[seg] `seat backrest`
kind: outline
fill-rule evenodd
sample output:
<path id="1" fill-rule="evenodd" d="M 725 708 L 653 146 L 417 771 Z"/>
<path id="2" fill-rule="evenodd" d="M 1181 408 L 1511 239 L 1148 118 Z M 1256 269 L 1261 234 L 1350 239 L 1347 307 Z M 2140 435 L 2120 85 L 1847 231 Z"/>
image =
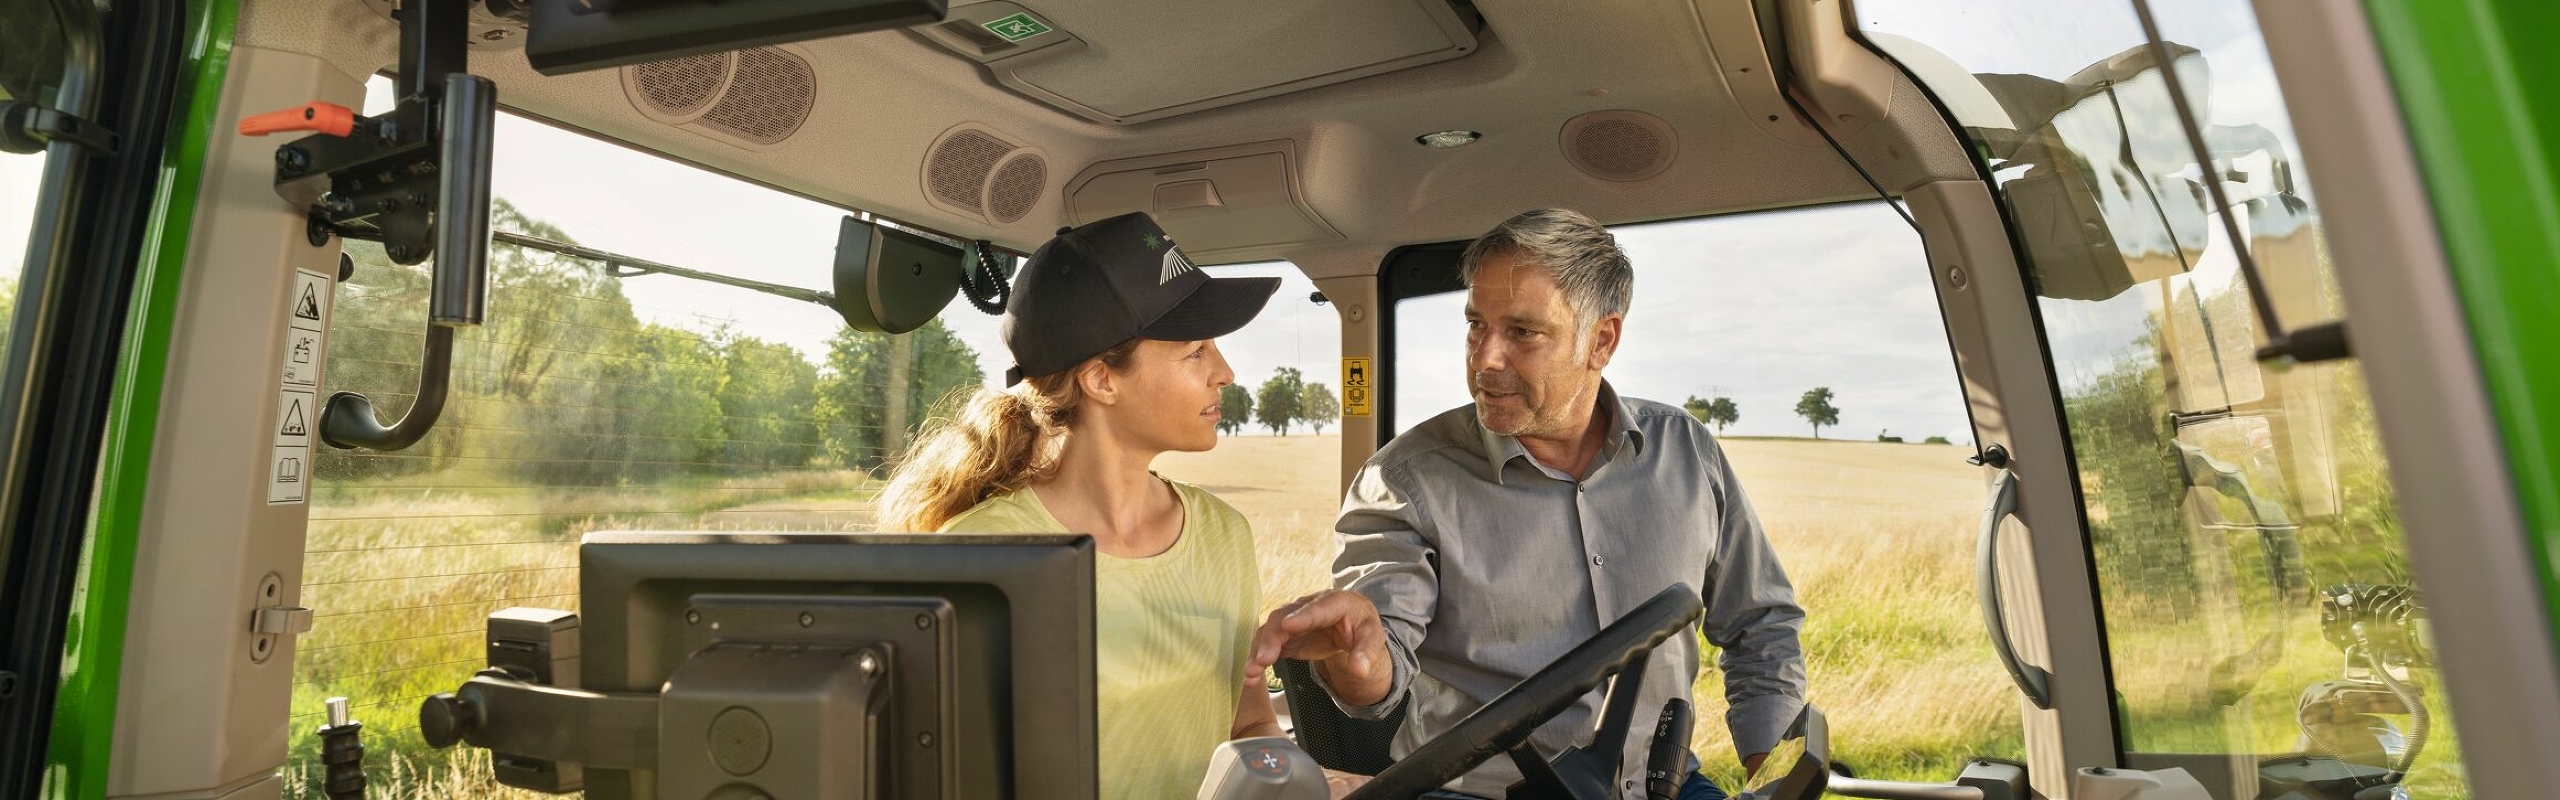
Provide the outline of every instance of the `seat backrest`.
<path id="1" fill-rule="evenodd" d="M 1274 666 L 1283 683 L 1298 745 L 1326 768 L 1365 775 L 1375 775 L 1392 763 L 1388 745 L 1406 717 L 1409 699 L 1400 703 L 1384 720 L 1355 719 L 1343 713 L 1313 673 L 1312 665 L 1305 661 L 1284 659 Z"/>

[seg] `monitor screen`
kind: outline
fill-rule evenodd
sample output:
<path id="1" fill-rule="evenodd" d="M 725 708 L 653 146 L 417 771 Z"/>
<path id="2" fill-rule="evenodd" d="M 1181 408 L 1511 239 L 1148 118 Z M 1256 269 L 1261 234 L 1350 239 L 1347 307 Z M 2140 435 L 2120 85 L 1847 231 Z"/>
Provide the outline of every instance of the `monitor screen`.
<path id="1" fill-rule="evenodd" d="M 1092 542 L 1082 535 L 711 533 L 593 533 L 580 549 L 584 691 L 661 694 L 655 770 L 586 770 L 586 796 L 602 800 L 753 792 L 775 797 L 817 793 L 900 798 L 1092 798 L 1096 791 Z"/>

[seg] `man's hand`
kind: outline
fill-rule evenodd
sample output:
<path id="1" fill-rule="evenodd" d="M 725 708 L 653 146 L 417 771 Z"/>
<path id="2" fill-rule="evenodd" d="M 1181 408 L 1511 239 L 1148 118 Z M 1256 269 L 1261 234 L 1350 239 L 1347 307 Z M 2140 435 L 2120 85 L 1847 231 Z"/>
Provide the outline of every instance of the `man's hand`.
<path id="1" fill-rule="evenodd" d="M 1274 610 L 1255 633 L 1250 649 L 1246 675 L 1260 675 L 1282 657 L 1313 662 L 1336 698 L 1347 705 L 1364 706 L 1383 701 L 1392 684 L 1393 672 L 1383 627 L 1374 605 L 1365 596 L 1349 590 L 1331 590 L 1308 595 Z"/>

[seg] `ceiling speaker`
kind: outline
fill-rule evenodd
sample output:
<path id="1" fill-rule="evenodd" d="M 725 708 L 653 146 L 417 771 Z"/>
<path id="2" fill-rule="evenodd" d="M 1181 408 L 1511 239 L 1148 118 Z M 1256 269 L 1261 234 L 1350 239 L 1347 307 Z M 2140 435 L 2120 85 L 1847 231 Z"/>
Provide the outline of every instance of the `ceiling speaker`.
<path id="1" fill-rule="evenodd" d="M 927 198 L 937 207 L 1001 224 L 1011 224 L 1024 218 L 1036 205 L 1047 188 L 1048 175 L 1046 157 L 998 133 L 973 124 L 965 124 L 946 131 L 930 147 L 923 165 L 923 182 Z"/>
<path id="2" fill-rule="evenodd" d="M 1638 111 L 1620 109 L 1591 112 L 1569 119 L 1560 130 L 1560 146 L 1565 159 L 1579 171 L 1598 179 L 1619 182 L 1641 181 L 1659 174 L 1670 166 L 1677 154 L 1677 137 L 1670 125 L 1658 117 Z"/>
<path id="3" fill-rule="evenodd" d="M 699 55 L 623 67 L 620 72 L 627 98 L 646 117 L 752 149 L 771 149 L 797 133 L 813 111 L 817 95 L 816 74 L 808 59 L 787 47 L 762 47 L 724 53 Z"/>
<path id="4" fill-rule="evenodd" d="M 985 205 L 987 215 L 992 221 L 1007 224 L 1019 221 L 1035 206 L 1046 187 L 1047 171 L 1045 159 L 1038 154 L 1025 150 L 1017 150 L 1002 161 L 995 169 L 986 186 Z"/>

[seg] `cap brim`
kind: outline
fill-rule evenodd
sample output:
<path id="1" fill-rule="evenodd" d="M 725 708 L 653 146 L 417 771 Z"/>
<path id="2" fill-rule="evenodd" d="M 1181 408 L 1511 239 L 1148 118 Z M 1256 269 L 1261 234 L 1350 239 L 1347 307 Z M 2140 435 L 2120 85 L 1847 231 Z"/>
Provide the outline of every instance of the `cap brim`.
<path id="1" fill-rule="evenodd" d="M 1282 281 L 1278 278 L 1212 278 L 1161 317 L 1138 332 L 1137 337 L 1165 341 L 1195 341 L 1213 339 L 1233 333 L 1251 322 L 1265 306 Z"/>

